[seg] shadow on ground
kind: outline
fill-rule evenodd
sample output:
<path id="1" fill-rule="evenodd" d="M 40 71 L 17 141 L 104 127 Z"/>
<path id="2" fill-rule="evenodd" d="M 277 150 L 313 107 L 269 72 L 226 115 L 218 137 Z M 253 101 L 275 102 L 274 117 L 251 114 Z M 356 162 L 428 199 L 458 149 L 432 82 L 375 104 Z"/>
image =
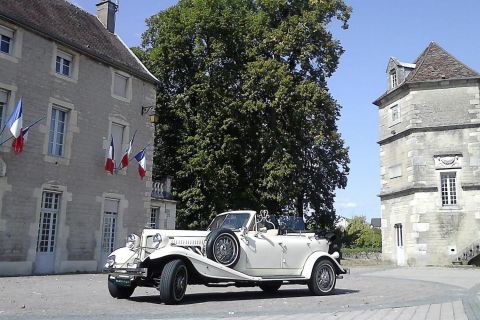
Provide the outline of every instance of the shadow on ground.
<path id="1" fill-rule="evenodd" d="M 277 293 L 273 294 L 266 293 L 262 291 L 229 292 L 199 293 L 187 294 L 181 304 L 194 304 L 215 301 L 225 301 L 223 302 L 231 301 L 260 300 L 267 299 L 290 298 L 311 296 L 310 291 L 302 289 L 286 289 L 280 290 Z M 159 295 L 154 296 L 135 296 L 130 298 L 131 301 L 146 303 L 159 304 L 161 303 Z M 345 295 L 359 292 L 359 290 L 335 289 L 334 295 Z"/>

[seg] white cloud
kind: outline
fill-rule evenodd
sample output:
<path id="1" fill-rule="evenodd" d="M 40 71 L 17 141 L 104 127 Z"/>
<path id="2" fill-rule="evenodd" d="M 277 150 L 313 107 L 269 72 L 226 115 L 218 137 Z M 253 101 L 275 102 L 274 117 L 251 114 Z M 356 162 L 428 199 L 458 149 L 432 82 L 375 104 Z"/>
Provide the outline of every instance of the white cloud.
<path id="1" fill-rule="evenodd" d="M 349 201 L 351 202 L 341 202 L 337 204 L 337 207 L 340 208 L 355 208 L 359 205 L 357 203 L 353 202 Z"/>

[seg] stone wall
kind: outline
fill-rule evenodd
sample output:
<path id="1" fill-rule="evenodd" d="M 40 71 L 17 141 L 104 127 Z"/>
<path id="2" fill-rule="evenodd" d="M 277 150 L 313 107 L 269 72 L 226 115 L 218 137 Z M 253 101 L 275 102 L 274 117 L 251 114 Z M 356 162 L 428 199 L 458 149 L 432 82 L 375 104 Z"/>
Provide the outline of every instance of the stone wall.
<path id="1" fill-rule="evenodd" d="M 477 80 L 460 80 L 412 85 L 406 90 L 401 90 L 394 98 L 379 109 L 380 123 L 381 194 L 383 257 L 388 260 L 399 261 L 399 249 L 404 251 L 404 264 L 413 265 L 446 265 L 451 263 L 457 253 L 480 236 L 480 182 L 480 125 L 479 84 Z M 440 177 L 441 172 L 456 173 L 456 183 L 457 205 L 442 205 Z M 401 106 L 401 120 L 394 123 L 391 122 L 390 108 L 395 105 Z M 403 248 L 398 248 L 396 224 L 402 224 L 403 240 Z"/>
<path id="2" fill-rule="evenodd" d="M 35 268 L 36 250 L 42 192 L 48 190 L 61 193 L 61 202 L 56 233 L 55 272 L 97 270 L 99 264 L 104 199 L 113 198 L 119 201 L 118 223 L 114 246 L 123 245 L 127 234 L 141 229 L 149 218 L 151 185 L 150 171 L 142 182 L 138 176 L 136 163 L 132 163 L 128 168 L 113 176 L 105 174 L 104 167 L 112 121 L 125 125 L 122 149 L 126 146 L 134 130 L 138 130 L 134 146 L 134 151 L 153 141 L 153 127 L 146 118 L 140 115 L 141 106 L 155 104 L 155 85 L 131 76 L 131 99 L 118 99 L 112 96 L 113 68 L 35 34 L 3 21 L 1 25 L 6 25 L 16 30 L 15 46 L 19 46 L 22 51 L 15 51 L 16 59 L 0 54 L 0 87 L 10 92 L 8 111 L 4 112 L 3 117 L 11 113 L 19 97 L 23 98 L 23 122 L 28 124 L 42 117 L 47 117 L 41 123 L 31 129 L 23 152 L 19 155 L 14 155 L 8 143 L 0 148 L 0 155 L 7 173 L 0 177 L 0 275 L 13 274 L 31 274 Z M 53 103 L 68 110 L 66 144 L 65 157 L 53 157 L 48 154 L 49 123 Z M 74 56 L 74 75 L 70 78 L 62 77 L 55 73 L 55 54 L 59 48 L 70 53 Z M 147 151 L 147 168 L 152 168 L 152 148 Z M 6 130 L 1 139 L 10 137 Z"/>

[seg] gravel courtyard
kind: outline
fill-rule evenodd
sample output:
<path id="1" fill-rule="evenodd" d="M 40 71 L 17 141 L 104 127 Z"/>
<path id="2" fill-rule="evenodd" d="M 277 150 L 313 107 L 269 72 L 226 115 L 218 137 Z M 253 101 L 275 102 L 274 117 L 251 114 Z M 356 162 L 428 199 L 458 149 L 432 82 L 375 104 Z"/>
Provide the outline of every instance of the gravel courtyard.
<path id="1" fill-rule="evenodd" d="M 434 268 L 353 267 L 350 274 L 337 281 L 335 294 L 330 296 L 310 296 L 307 287 L 297 285 L 283 286 L 276 295 L 267 295 L 257 288 L 209 288 L 202 286 L 189 286 L 183 305 L 165 305 L 161 303 L 156 289 L 148 288 L 137 288 L 130 300 L 118 300 L 111 298 L 107 290 L 107 276 L 103 274 L 83 274 L 0 278 L 0 319 L 216 319 L 220 318 L 239 319 L 360 319 L 480 319 L 480 269 L 470 268 Z"/>

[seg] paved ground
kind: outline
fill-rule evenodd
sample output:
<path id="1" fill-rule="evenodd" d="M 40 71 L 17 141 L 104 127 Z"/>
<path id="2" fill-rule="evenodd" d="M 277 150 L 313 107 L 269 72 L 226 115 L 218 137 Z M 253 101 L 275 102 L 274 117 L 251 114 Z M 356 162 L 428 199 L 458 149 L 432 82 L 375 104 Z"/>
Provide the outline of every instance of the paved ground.
<path id="1" fill-rule="evenodd" d="M 335 295 L 322 297 L 310 296 L 306 286 L 283 286 L 277 295 L 267 295 L 256 288 L 209 288 L 202 286 L 189 286 L 183 305 L 171 306 L 161 304 L 156 289 L 146 288 L 138 288 L 130 300 L 118 300 L 110 298 L 106 286 L 106 275 L 96 274 L 0 278 L 0 319 L 203 319 L 293 319 L 338 320 L 409 319 L 480 319 L 480 269 L 460 268 L 408 268 L 356 267 L 342 280 L 338 280 Z"/>

